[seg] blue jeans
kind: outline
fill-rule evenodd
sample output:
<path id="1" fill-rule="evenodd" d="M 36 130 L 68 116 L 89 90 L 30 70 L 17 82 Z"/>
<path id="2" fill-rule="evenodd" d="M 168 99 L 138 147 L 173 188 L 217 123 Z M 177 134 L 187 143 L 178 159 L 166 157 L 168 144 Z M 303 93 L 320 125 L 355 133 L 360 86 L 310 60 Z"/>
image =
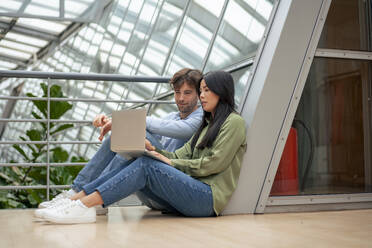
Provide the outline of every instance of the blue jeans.
<path id="1" fill-rule="evenodd" d="M 105 207 L 136 192 L 141 191 L 151 199 L 162 205 L 167 211 L 180 213 L 185 216 L 202 217 L 214 216 L 213 201 L 212 192 L 210 186 L 176 169 L 169 165 L 146 156 L 143 156 L 138 158 L 125 167 L 116 169 L 99 177 L 92 182 L 84 186 L 83 189 L 87 195 L 97 191 L 100 193 Z"/>
<path id="2" fill-rule="evenodd" d="M 119 168 L 122 168 L 130 164 L 133 160 L 129 161 L 114 152 L 111 151 L 111 137 L 107 137 L 103 142 L 99 149 L 93 157 L 85 166 L 79 173 L 73 182 L 71 186 L 74 191 L 79 192 L 83 189 L 83 186 L 93 181 L 101 175 L 104 175 Z M 149 198 L 148 194 L 145 190 L 144 193 L 140 192 L 137 192 L 137 197 L 147 206 L 153 209 L 162 210 L 165 208 L 160 204 L 154 200 L 152 200 L 156 197 Z M 155 146 L 161 149 L 163 148 L 161 144 L 150 132 L 146 132 L 146 138 Z"/>

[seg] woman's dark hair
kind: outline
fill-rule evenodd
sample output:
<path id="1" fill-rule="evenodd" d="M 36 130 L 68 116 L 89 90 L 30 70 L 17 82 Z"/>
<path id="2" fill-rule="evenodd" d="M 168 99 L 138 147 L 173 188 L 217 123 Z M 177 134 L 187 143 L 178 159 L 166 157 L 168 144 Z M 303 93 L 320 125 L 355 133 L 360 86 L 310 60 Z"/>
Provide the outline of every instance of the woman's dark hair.
<path id="1" fill-rule="evenodd" d="M 235 112 L 234 93 L 234 82 L 232 77 L 229 72 L 221 71 L 213 71 L 204 75 L 202 79 L 204 79 L 207 86 L 212 92 L 219 96 L 219 100 L 213 117 L 211 113 L 204 111 L 203 119 L 201 125 L 195 134 L 191 143 L 192 150 L 193 150 L 200 135 L 204 127 L 208 125 L 207 120 L 209 121 L 209 127 L 205 135 L 202 140 L 197 147 L 199 149 L 203 149 L 206 147 L 210 148 L 217 136 L 223 123 L 230 114 L 230 113 Z M 198 92 L 200 96 L 200 87 Z"/>
<path id="2" fill-rule="evenodd" d="M 199 89 L 199 84 L 201 80 L 202 76 L 202 75 L 201 71 L 195 69 L 185 68 L 184 68 L 175 73 L 168 83 L 170 83 L 172 88 L 175 89 L 179 89 L 185 82 L 189 85 L 195 88 L 198 93 Z"/>

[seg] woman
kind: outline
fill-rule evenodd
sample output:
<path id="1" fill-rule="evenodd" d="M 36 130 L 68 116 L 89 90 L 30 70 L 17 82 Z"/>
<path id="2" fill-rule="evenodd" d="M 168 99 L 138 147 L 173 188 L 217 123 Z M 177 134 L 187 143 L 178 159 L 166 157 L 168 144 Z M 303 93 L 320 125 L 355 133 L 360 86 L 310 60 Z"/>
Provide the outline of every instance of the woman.
<path id="1" fill-rule="evenodd" d="M 200 83 L 199 97 L 203 108 L 204 114 L 201 126 L 192 138 L 182 147 L 173 153 L 157 149 L 146 140 L 146 148 L 156 155 L 159 161 L 148 157 L 141 157 L 127 166 L 110 172 L 98 178 L 87 185 L 83 186 L 83 190 L 69 199 L 63 204 L 56 208 L 46 209 L 44 215 L 45 220 L 56 223 L 84 223 L 95 222 L 96 216 L 94 205 L 102 205 L 107 206 L 140 190 L 150 198 L 164 206 L 167 211 L 179 213 L 186 216 L 201 217 L 215 216 L 219 215 L 228 202 L 237 185 L 243 155 L 246 149 L 245 121 L 234 111 L 234 83 L 230 74 L 222 71 L 215 71 L 205 75 Z"/>

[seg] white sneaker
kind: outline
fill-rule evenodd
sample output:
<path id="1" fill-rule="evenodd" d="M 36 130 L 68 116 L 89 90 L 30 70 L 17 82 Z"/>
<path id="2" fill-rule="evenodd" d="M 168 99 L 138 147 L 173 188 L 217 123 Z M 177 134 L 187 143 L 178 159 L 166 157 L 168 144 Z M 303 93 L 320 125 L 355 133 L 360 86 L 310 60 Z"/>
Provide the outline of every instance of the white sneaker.
<path id="1" fill-rule="evenodd" d="M 55 202 L 59 200 L 59 199 L 68 198 L 69 198 L 77 193 L 72 189 L 71 189 L 67 191 L 65 190 L 63 191 L 52 199 L 53 200 L 43 202 L 39 204 L 38 208 L 46 208 L 50 207 L 55 204 Z"/>
<path id="2" fill-rule="evenodd" d="M 89 208 L 84 205 L 80 200 L 72 200 L 68 199 L 68 203 L 58 206 L 60 207 L 46 209 L 44 213 L 43 212 L 44 219 L 48 221 L 53 223 L 68 224 L 87 223 L 91 223 L 96 222 L 96 209 L 93 207 Z"/>
<path id="3" fill-rule="evenodd" d="M 46 208 L 40 208 L 35 210 L 34 213 L 34 218 L 35 216 L 38 220 L 42 221 L 44 220 L 44 216 L 45 212 L 49 209 L 54 209 L 66 204 L 70 203 L 71 200 L 68 198 L 62 198 L 55 200 L 53 204 Z"/>

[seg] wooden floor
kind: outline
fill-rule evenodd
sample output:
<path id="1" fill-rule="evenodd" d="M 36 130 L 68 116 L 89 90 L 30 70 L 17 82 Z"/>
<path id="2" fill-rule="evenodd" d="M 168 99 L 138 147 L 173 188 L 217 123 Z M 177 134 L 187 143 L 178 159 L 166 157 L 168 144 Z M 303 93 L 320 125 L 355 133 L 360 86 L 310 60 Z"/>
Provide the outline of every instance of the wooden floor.
<path id="1" fill-rule="evenodd" d="M 361 210 L 326 212 L 250 215 L 244 215 L 226 216 L 214 218 L 187 218 L 176 216 L 163 215 L 143 207 L 111 207 L 107 216 L 99 216 L 96 224 L 56 225 L 33 221 L 33 210 L 0 210 L 0 248 L 27 247 L 41 248 L 46 247 L 111 247 L 225 247 L 309 247 L 313 248 L 324 247 L 372 247 L 372 210 Z"/>

